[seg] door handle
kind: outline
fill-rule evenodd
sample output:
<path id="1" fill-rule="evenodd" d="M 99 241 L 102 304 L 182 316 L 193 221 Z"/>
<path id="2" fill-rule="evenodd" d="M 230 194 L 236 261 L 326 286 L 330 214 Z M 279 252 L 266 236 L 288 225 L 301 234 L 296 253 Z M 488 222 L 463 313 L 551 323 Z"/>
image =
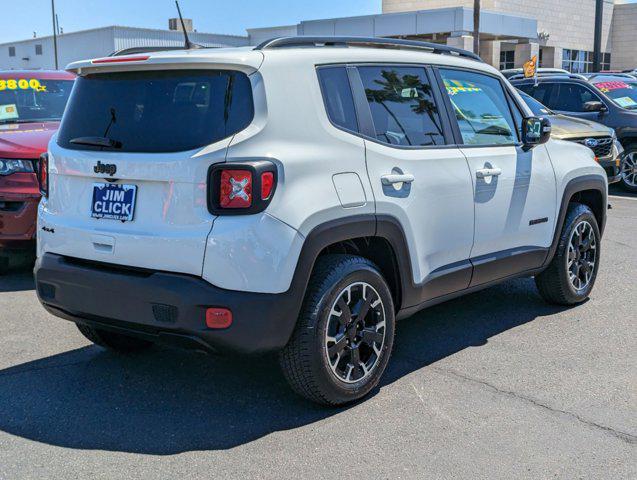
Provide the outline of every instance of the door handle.
<path id="1" fill-rule="evenodd" d="M 479 178 L 484 178 L 488 177 L 499 176 L 502 172 L 501 168 L 493 167 L 494 168 L 490 168 L 478 169 L 476 172 L 476 177 Z"/>
<path id="2" fill-rule="evenodd" d="M 381 181 L 383 185 L 391 185 L 401 183 L 412 183 L 415 179 L 414 175 L 410 174 L 387 174 L 381 176 Z"/>

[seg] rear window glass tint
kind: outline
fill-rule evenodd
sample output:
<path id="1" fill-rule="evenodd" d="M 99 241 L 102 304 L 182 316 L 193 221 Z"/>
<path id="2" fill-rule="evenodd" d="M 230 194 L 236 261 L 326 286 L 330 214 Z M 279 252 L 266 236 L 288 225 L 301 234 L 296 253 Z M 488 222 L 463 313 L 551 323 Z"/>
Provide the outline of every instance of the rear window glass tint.
<path id="1" fill-rule="evenodd" d="M 342 128 L 352 131 L 357 132 L 358 128 L 357 120 L 353 98 L 346 69 L 345 67 L 327 67 L 319 69 L 318 73 L 322 91 L 328 115 L 331 121 L 336 125 Z"/>
<path id="2" fill-rule="evenodd" d="M 117 150 L 131 152 L 172 152 L 196 149 L 223 139 L 247 127 L 252 121 L 254 113 L 251 85 L 245 73 L 230 71 L 195 70 L 153 72 L 129 72 L 96 74 L 78 78 L 72 94 L 58 134 L 58 144 L 65 148 L 88 150 L 99 150 L 105 147 L 74 144 L 71 140 L 82 137 L 106 137 L 121 145 Z"/>

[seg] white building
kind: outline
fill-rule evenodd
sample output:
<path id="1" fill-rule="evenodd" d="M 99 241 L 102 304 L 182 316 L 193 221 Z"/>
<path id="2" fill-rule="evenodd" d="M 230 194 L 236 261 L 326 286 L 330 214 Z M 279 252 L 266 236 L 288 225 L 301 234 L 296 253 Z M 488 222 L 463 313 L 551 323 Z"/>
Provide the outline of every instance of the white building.
<path id="1" fill-rule="evenodd" d="M 76 60 L 106 56 L 115 51 L 130 47 L 149 46 L 178 46 L 184 44 L 184 37 L 182 31 L 138 28 L 119 26 L 111 26 L 62 34 L 57 36 L 58 62 L 59 68 L 63 69 L 66 65 Z M 46 36 L 20 41 L 0 44 L 0 69 L 55 69 L 53 36 Z M 240 46 L 248 45 L 248 37 L 193 32 L 189 32 L 190 41 L 209 47 Z"/>

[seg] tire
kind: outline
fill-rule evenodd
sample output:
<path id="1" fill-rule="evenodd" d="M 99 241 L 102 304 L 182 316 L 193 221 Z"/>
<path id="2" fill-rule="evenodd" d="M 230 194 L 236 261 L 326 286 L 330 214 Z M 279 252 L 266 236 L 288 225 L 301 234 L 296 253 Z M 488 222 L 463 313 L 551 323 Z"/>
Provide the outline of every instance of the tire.
<path id="1" fill-rule="evenodd" d="M 548 267 L 534 279 L 540 294 L 548 303 L 560 305 L 575 305 L 586 300 L 593 288 L 599 268 L 600 256 L 600 233 L 596 219 L 588 206 L 576 203 L 571 203 L 568 209 L 556 252 Z"/>
<path id="2" fill-rule="evenodd" d="M 627 147 L 620 167 L 620 182 L 623 189 L 629 192 L 637 193 L 637 144 L 632 144 Z"/>
<path id="3" fill-rule="evenodd" d="M 283 373 L 293 390 L 303 397 L 323 405 L 336 406 L 353 402 L 365 396 L 378 384 L 390 358 L 393 345 L 395 325 L 395 314 L 392 296 L 385 280 L 375 265 L 367 259 L 352 255 L 327 255 L 318 259 L 310 280 L 302 309 L 290 341 L 280 353 L 280 363 Z M 366 311 L 361 322 L 359 314 L 366 305 Z M 358 361 L 359 366 L 350 369 Z"/>
<path id="4" fill-rule="evenodd" d="M 153 343 L 149 341 L 112 332 L 80 324 L 76 324 L 78 329 L 88 340 L 101 347 L 120 353 L 135 353 L 149 348 Z"/>

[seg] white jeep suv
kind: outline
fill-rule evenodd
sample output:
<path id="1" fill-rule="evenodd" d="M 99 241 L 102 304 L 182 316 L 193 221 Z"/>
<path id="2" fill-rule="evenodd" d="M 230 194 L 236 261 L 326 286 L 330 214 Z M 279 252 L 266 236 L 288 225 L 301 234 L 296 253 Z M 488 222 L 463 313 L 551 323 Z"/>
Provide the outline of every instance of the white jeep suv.
<path id="1" fill-rule="evenodd" d="M 278 351 L 284 374 L 296 392 L 319 403 L 338 405 L 361 398 L 378 384 L 392 351 L 396 321 L 426 307 L 519 276 L 534 276 L 541 295 L 552 303 L 575 304 L 587 298 L 596 279 L 607 206 L 607 178 L 588 147 L 550 139 L 550 123 L 532 114 L 502 75 L 469 52 L 435 44 L 386 39 L 298 37 L 274 39 L 255 48 L 197 49 L 116 56 L 73 63 L 67 68 L 78 75 L 62 125 L 38 168 L 44 197 L 39 208 L 36 276 L 38 297 L 49 313 L 73 321 L 93 343 L 119 351 L 139 350 L 160 342 L 208 351 L 250 353 Z"/>

